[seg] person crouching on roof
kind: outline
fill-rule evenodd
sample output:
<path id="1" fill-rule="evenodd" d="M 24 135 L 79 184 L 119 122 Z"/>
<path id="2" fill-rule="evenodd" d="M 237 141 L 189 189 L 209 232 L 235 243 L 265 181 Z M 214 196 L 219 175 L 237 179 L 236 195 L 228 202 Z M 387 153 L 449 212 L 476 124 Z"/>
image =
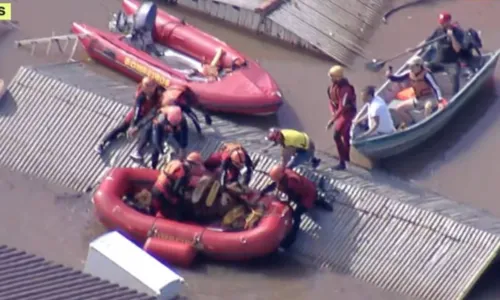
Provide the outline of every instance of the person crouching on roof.
<path id="1" fill-rule="evenodd" d="M 146 116 L 160 107 L 160 96 L 162 91 L 160 86 L 152 79 L 148 77 L 144 77 L 140 84 L 138 86 L 135 97 L 135 102 L 134 106 L 126 115 L 122 122 L 115 128 L 108 133 L 106 135 L 102 141 L 97 145 L 95 149 L 98 154 L 102 154 L 107 146 L 117 139 L 122 134 L 134 135 L 138 130 L 138 125 Z"/>
<path id="2" fill-rule="evenodd" d="M 151 161 L 152 168 L 156 169 L 159 162 L 160 154 L 164 154 L 164 143 L 168 137 L 169 134 L 172 134 L 180 149 L 178 156 L 182 159 L 185 155 L 185 150 L 188 144 L 188 138 L 189 132 L 186 119 L 183 115 L 180 107 L 176 106 L 167 106 L 161 108 L 158 114 L 142 133 L 139 142 L 137 150 L 131 154 L 131 158 L 138 161 L 143 161 L 143 152 L 141 151 L 141 146 L 150 142 L 153 146 Z"/>
<path id="3" fill-rule="evenodd" d="M 173 84 L 165 89 L 163 93 L 161 102 L 161 106 L 167 106 L 176 105 L 180 107 L 185 115 L 189 117 L 192 121 L 199 135 L 202 135 L 202 130 L 199 121 L 198 117 L 192 108 L 196 108 L 201 109 L 204 115 L 206 124 L 210 126 L 212 125 L 212 119 L 210 115 L 207 111 L 203 109 L 199 103 L 197 96 L 188 86 L 184 85 Z"/>
<path id="4" fill-rule="evenodd" d="M 274 143 L 263 149 L 264 154 L 272 147 L 279 145 L 282 147 L 282 154 L 281 158 L 283 166 L 292 169 L 304 163 L 310 162 L 313 168 L 317 168 L 321 161 L 321 159 L 315 157 L 315 147 L 314 143 L 306 133 L 291 129 L 281 129 L 273 127 L 269 129 L 266 139 Z"/>
<path id="5" fill-rule="evenodd" d="M 320 206 L 327 210 L 331 211 L 332 207 L 327 203 L 323 197 L 318 197 L 320 196 L 314 183 L 305 177 L 290 169 L 286 168 L 281 165 L 276 165 L 270 169 L 269 176 L 273 182 L 263 189 L 261 193 L 261 197 L 268 193 L 272 192 L 276 189 L 288 196 L 288 201 L 295 203 L 296 207 L 293 211 L 293 225 L 292 229 L 282 242 L 281 245 L 285 249 L 290 247 L 295 242 L 297 234 L 299 230 L 302 215 L 315 205 Z"/>

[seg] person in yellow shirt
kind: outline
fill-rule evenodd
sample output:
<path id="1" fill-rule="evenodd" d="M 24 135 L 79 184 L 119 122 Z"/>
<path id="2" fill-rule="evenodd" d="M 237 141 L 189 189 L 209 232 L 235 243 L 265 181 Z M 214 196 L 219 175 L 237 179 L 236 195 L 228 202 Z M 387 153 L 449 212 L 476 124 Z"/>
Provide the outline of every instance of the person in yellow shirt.
<path id="1" fill-rule="evenodd" d="M 315 147 L 314 143 L 306 133 L 291 129 L 282 129 L 273 127 L 269 129 L 266 139 L 274 143 L 262 150 L 265 154 L 271 147 L 278 145 L 282 146 L 282 165 L 292 169 L 304 163 L 310 162 L 313 168 L 317 168 L 321 161 L 320 159 L 315 157 Z"/>

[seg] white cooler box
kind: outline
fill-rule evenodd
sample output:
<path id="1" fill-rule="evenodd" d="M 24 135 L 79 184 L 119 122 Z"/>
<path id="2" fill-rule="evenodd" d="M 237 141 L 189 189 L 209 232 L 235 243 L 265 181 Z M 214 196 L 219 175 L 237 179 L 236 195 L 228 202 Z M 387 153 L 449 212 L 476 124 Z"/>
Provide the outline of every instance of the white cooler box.
<path id="1" fill-rule="evenodd" d="M 128 287 L 137 291 L 158 297 L 158 299 L 169 300 L 174 298 L 179 295 L 184 285 L 184 279 L 144 251 L 119 233 L 115 231 L 106 234 L 98 238 L 90 243 L 88 254 L 84 269 L 85 272 L 125 287 Z"/>

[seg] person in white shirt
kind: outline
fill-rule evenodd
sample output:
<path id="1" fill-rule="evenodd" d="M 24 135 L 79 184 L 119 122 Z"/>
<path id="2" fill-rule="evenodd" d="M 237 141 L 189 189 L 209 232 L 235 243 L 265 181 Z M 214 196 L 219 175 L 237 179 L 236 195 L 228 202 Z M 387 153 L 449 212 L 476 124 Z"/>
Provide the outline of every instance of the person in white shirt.
<path id="1" fill-rule="evenodd" d="M 368 130 L 360 135 L 359 138 L 375 135 L 384 134 L 388 134 L 392 133 L 396 131 L 392 117 L 388 106 L 384 100 L 378 96 L 375 95 L 375 86 L 366 86 L 362 91 L 361 98 L 367 108 L 367 113 L 354 121 L 356 125 L 368 119 Z"/>

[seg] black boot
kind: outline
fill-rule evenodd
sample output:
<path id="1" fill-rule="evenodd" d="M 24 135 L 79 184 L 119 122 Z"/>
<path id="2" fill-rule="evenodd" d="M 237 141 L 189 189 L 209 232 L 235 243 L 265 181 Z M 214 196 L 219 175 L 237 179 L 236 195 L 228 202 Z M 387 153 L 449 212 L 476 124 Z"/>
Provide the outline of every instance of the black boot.
<path id="1" fill-rule="evenodd" d="M 315 170 L 318 167 L 321 162 L 321 159 L 314 157 L 313 157 L 311 161 L 312 166 Z"/>
<path id="2" fill-rule="evenodd" d="M 344 161 L 340 161 L 338 165 L 333 168 L 335 170 L 341 171 L 342 170 L 346 170 L 346 163 Z"/>
<path id="3" fill-rule="evenodd" d="M 314 205 L 321 208 L 322 209 L 326 211 L 333 212 L 333 206 L 329 203 L 327 202 L 323 199 L 317 199 L 319 200 L 315 200 Z"/>

